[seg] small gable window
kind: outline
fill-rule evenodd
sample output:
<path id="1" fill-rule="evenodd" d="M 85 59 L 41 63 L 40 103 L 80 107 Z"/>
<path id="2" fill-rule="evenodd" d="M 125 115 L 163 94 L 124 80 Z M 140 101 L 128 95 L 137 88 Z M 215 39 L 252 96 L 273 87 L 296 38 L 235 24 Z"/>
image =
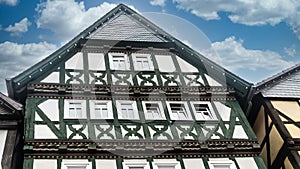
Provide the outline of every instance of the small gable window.
<path id="1" fill-rule="evenodd" d="M 156 102 L 146 101 L 144 102 L 143 103 L 143 107 L 145 114 L 145 119 L 148 120 L 158 120 L 165 119 L 165 117 L 163 112 L 163 108 L 161 102 Z"/>
<path id="2" fill-rule="evenodd" d="M 216 120 L 216 117 L 214 112 L 212 108 L 210 103 L 208 102 L 192 102 L 192 108 L 195 115 L 196 120 Z"/>
<path id="3" fill-rule="evenodd" d="M 168 110 L 170 114 L 171 120 L 191 120 L 191 117 L 190 112 L 187 105 L 187 102 L 168 102 L 167 106 L 168 108 Z"/>
<path id="4" fill-rule="evenodd" d="M 129 70 L 130 68 L 128 58 L 126 54 L 120 53 L 109 53 L 110 62 L 110 66 L 112 70 Z"/>
<path id="5" fill-rule="evenodd" d="M 153 64 L 151 59 L 151 55 L 149 54 L 132 54 L 134 63 L 134 69 L 137 70 L 154 70 Z"/>
<path id="6" fill-rule="evenodd" d="M 85 108 L 86 108 L 85 104 L 86 104 L 85 100 L 65 100 L 65 106 L 64 117 L 70 119 L 77 119 L 86 118 L 86 112 Z"/>

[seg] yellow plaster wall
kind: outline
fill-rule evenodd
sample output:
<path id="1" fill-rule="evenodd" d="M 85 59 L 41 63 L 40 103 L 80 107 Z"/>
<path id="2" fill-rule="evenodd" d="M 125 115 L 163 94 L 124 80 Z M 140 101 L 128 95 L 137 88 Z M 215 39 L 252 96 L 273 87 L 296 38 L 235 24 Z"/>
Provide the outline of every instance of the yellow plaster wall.
<path id="1" fill-rule="evenodd" d="M 271 101 L 272 104 L 274 108 L 275 108 L 289 117 L 295 121 L 296 121 L 300 122 L 300 107 L 297 101 L 276 101 L 278 100 L 274 101 L 275 100 Z"/>
<path id="2" fill-rule="evenodd" d="M 271 102 L 275 108 L 290 118 L 294 121 L 296 122 L 300 122 L 300 107 L 298 102 L 296 101 L 271 101 Z M 290 134 L 293 138 L 300 138 L 300 128 L 292 124 L 285 124 L 286 127 Z M 280 116 L 280 117 L 282 120 L 283 121 L 287 121 L 286 119 Z"/>
<path id="3" fill-rule="evenodd" d="M 271 163 L 272 165 L 273 161 L 277 158 L 276 157 L 284 142 L 277 129 L 273 124 L 273 126 L 271 130 L 269 138 L 270 140 L 270 149 Z"/>
<path id="4" fill-rule="evenodd" d="M 267 161 L 267 156 L 266 143 L 265 145 L 262 149 L 261 154 L 261 156 L 263 160 L 266 165 L 268 164 Z"/>
<path id="5" fill-rule="evenodd" d="M 292 163 L 291 165 L 289 158 L 288 160 L 288 158 L 287 156 L 286 159 L 285 158 L 284 163 L 285 169 L 293 169 Z"/>
<path id="6" fill-rule="evenodd" d="M 300 138 L 300 128 L 296 126 L 293 124 L 285 124 L 286 127 L 293 139 L 294 138 Z"/>
<path id="7" fill-rule="evenodd" d="M 266 134 L 265 131 L 265 121 L 264 108 L 262 105 L 258 114 L 254 124 L 253 129 L 257 137 L 260 144 L 261 144 L 263 139 L 264 139 Z"/>

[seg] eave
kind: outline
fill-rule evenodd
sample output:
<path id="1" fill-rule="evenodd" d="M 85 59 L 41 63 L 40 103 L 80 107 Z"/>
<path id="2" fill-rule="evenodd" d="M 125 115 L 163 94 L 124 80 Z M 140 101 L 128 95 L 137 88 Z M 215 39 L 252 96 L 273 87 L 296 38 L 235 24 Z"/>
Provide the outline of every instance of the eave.
<path id="1" fill-rule="evenodd" d="M 62 141 L 40 140 L 27 140 L 25 143 L 25 158 L 76 158 L 114 158 L 118 157 L 129 158 L 140 158 L 153 157 L 157 158 L 174 157 L 206 157 L 251 156 L 259 156 L 260 148 L 257 141 L 245 140 L 233 140 L 227 141 L 223 140 L 205 141 L 198 141 L 186 140 L 182 141 L 172 140 L 162 141 L 132 140 L 102 140 L 102 142 L 90 140 L 71 140 L 67 141 L 63 140 Z"/>

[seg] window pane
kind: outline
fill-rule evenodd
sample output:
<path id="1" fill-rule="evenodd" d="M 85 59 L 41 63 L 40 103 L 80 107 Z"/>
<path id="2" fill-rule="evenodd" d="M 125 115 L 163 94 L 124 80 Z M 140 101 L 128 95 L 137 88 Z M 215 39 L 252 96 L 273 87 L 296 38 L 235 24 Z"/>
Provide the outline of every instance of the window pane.
<path id="1" fill-rule="evenodd" d="M 146 113 L 147 111 L 146 117 L 150 119 L 158 119 L 162 118 L 161 111 L 160 113 L 159 105 L 156 103 L 148 103 L 144 104 L 146 105 Z"/>
<path id="2" fill-rule="evenodd" d="M 218 165 L 213 167 L 215 168 L 213 169 L 230 169 L 230 166 L 228 165 Z"/>
<path id="3" fill-rule="evenodd" d="M 113 63 L 114 69 L 123 70 L 125 70 L 126 69 L 125 56 L 113 56 Z"/>
<path id="4" fill-rule="evenodd" d="M 136 56 L 136 68 L 138 69 L 149 70 L 150 68 L 148 58 L 147 56 Z"/>
<path id="5" fill-rule="evenodd" d="M 82 116 L 82 103 L 80 102 L 76 103 L 69 103 L 69 117 L 76 118 L 81 118 Z"/>
<path id="6" fill-rule="evenodd" d="M 158 169 L 175 169 L 175 167 L 173 166 L 158 166 Z"/>
<path id="7" fill-rule="evenodd" d="M 129 169 L 144 169 L 144 167 L 129 167 Z"/>
<path id="8" fill-rule="evenodd" d="M 126 119 L 134 119 L 135 117 L 134 110 L 133 112 L 133 107 L 132 107 L 133 105 L 129 103 L 125 103 L 121 104 L 121 114 L 122 112 L 121 116 Z"/>
<path id="9" fill-rule="evenodd" d="M 170 105 L 172 113 L 173 113 L 173 117 L 177 118 L 178 119 L 188 119 L 188 118 L 184 104 L 171 103 Z"/>
<path id="10" fill-rule="evenodd" d="M 196 112 L 195 111 L 196 115 L 196 118 L 199 119 L 207 120 L 209 119 L 213 119 L 213 117 L 207 104 L 194 104 L 194 105 Z"/>
<path id="11" fill-rule="evenodd" d="M 96 119 L 97 118 L 108 118 L 108 111 L 107 104 L 105 103 L 95 103 L 94 107 L 95 106 L 94 112 L 95 114 Z"/>
<path id="12" fill-rule="evenodd" d="M 86 167 L 84 166 L 69 166 L 66 168 L 71 169 L 86 169 Z"/>

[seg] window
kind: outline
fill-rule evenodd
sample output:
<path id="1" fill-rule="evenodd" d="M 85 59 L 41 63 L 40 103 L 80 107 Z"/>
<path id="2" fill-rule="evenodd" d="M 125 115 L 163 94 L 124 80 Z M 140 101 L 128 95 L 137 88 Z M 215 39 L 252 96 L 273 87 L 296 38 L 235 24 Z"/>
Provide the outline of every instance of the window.
<path id="1" fill-rule="evenodd" d="M 94 100 L 90 100 L 90 111 L 91 119 L 113 119 L 113 113 L 112 108 L 111 101 L 104 101 Z"/>
<path id="2" fill-rule="evenodd" d="M 147 102 L 143 102 L 143 107 L 145 115 L 145 119 L 156 120 L 165 119 L 161 102 L 157 102 L 145 101 Z"/>
<path id="3" fill-rule="evenodd" d="M 218 165 L 220 166 L 217 165 L 213 167 L 215 168 L 213 169 L 230 169 L 230 166 L 226 165 Z"/>
<path id="4" fill-rule="evenodd" d="M 117 106 L 119 119 L 138 119 L 138 113 L 136 103 L 132 101 L 118 101 L 116 102 Z"/>
<path id="5" fill-rule="evenodd" d="M 215 158 L 217 159 L 209 159 L 208 164 L 209 164 L 209 168 L 212 169 L 236 169 L 236 167 L 233 161 L 229 160 L 230 159 L 225 159 L 221 158 L 219 159 Z"/>
<path id="6" fill-rule="evenodd" d="M 158 169 L 175 169 L 175 167 L 173 166 L 158 166 Z"/>
<path id="7" fill-rule="evenodd" d="M 86 100 L 65 100 L 65 109 L 64 113 L 65 118 L 75 119 L 86 118 L 85 101 Z"/>
<path id="8" fill-rule="evenodd" d="M 121 113 L 123 118 L 128 119 L 134 119 L 134 113 L 133 109 L 132 104 L 128 103 L 121 103 Z"/>
<path id="9" fill-rule="evenodd" d="M 187 103 L 185 102 L 168 102 L 168 104 L 167 104 L 170 115 L 172 120 L 190 120 L 191 118 L 190 113 L 187 107 Z"/>
<path id="10" fill-rule="evenodd" d="M 216 117 L 210 103 L 208 102 L 190 102 L 192 103 L 192 107 L 195 115 L 196 120 L 216 120 Z"/>
<path id="11" fill-rule="evenodd" d="M 68 160 L 64 159 L 62 162 L 62 167 L 60 168 L 65 169 L 91 169 L 92 167 L 91 162 L 89 162 L 86 160 Z"/>
<path id="12" fill-rule="evenodd" d="M 86 166 L 69 166 L 66 168 L 71 169 L 86 169 Z"/>
<path id="13" fill-rule="evenodd" d="M 186 111 L 186 110 L 183 104 L 173 103 L 170 104 L 171 110 L 171 114 L 172 112 L 173 117 L 176 117 L 176 119 L 187 119 L 188 117 Z"/>
<path id="14" fill-rule="evenodd" d="M 124 160 L 123 165 L 123 169 L 150 169 L 148 162 L 145 160 L 140 160 L 134 159 L 136 160 L 128 159 L 126 160 Z"/>
<path id="15" fill-rule="evenodd" d="M 128 60 L 127 55 L 126 55 L 122 53 L 109 53 L 110 63 L 110 65 L 111 69 L 116 70 L 129 70 L 129 64 Z"/>
<path id="16" fill-rule="evenodd" d="M 179 162 L 175 159 L 154 159 L 153 165 L 153 169 L 181 169 Z"/>
<path id="17" fill-rule="evenodd" d="M 82 103 L 80 102 L 72 102 L 74 103 L 69 103 L 69 117 L 72 118 L 81 118 L 82 116 Z"/>
<path id="18" fill-rule="evenodd" d="M 154 69 L 153 66 L 151 59 L 151 58 L 150 54 L 132 54 L 134 63 L 134 66 L 135 70 L 152 70 Z"/>

